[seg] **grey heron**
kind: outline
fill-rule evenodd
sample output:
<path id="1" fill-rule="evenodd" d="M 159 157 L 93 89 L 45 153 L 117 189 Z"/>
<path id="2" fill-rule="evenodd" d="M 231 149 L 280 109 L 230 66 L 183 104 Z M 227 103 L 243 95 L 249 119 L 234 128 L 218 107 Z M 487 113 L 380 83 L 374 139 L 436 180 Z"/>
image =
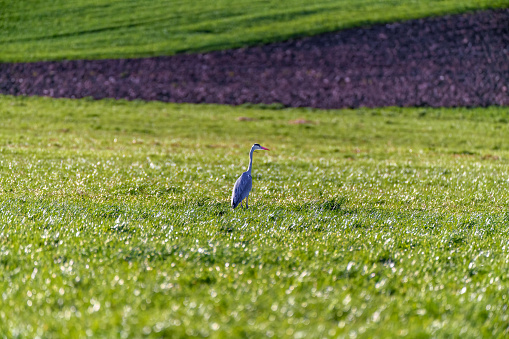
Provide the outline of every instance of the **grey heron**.
<path id="1" fill-rule="evenodd" d="M 248 197 L 252 187 L 252 178 L 251 173 L 252 167 L 253 155 L 254 151 L 259 150 L 270 150 L 264 147 L 255 142 L 251 148 L 249 156 L 250 157 L 249 166 L 246 172 L 242 173 L 235 183 L 232 194 L 231 201 L 231 205 L 234 210 L 240 203 L 242 208 L 242 201 L 246 198 L 246 210 L 248 207 Z"/>

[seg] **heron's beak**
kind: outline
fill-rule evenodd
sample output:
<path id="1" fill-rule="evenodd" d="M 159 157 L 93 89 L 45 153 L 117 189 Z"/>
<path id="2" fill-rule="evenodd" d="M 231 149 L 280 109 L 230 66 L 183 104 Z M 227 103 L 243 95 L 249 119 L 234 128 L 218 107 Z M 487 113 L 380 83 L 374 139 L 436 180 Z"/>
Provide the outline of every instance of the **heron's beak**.
<path id="1" fill-rule="evenodd" d="M 269 151 L 269 149 L 264 147 L 260 146 L 263 150 L 265 150 Z"/>

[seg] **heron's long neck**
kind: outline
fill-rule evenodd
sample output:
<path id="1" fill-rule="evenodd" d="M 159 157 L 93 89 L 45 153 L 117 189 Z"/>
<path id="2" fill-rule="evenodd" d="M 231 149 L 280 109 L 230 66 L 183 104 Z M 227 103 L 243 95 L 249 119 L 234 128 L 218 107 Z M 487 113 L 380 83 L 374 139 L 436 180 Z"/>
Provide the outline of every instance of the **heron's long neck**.
<path id="1" fill-rule="evenodd" d="M 252 167 L 253 155 L 254 150 L 255 149 L 251 148 L 250 153 L 250 159 L 249 166 L 247 170 L 247 173 L 251 174 Z"/>

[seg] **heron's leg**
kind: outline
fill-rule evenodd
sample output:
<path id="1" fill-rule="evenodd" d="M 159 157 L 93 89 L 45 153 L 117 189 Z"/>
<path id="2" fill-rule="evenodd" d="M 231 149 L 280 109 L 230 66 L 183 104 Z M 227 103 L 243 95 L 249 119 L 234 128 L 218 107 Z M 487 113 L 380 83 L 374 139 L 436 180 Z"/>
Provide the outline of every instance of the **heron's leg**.
<path id="1" fill-rule="evenodd" d="M 246 210 L 248 207 L 248 197 L 246 197 Z"/>
<path id="2" fill-rule="evenodd" d="M 242 201 L 240 203 L 240 207 L 243 208 Z"/>

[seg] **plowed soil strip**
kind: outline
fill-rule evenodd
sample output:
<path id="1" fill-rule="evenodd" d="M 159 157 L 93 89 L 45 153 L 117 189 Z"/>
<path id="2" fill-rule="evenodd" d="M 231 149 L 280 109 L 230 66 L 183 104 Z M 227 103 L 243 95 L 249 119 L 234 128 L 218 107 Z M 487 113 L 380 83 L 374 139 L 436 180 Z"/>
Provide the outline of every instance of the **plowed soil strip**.
<path id="1" fill-rule="evenodd" d="M 394 106 L 474 106 L 509 105 L 509 9 L 417 20 L 344 31 L 257 47 L 200 54 L 138 59 L 110 60 L 90 60 L 9 64 L 0 64 L 0 92 L 4 94 L 79 98 L 83 97 L 154 100 L 171 102 L 237 104 L 252 103 L 278 103 L 285 106 L 326 108 Z"/>

